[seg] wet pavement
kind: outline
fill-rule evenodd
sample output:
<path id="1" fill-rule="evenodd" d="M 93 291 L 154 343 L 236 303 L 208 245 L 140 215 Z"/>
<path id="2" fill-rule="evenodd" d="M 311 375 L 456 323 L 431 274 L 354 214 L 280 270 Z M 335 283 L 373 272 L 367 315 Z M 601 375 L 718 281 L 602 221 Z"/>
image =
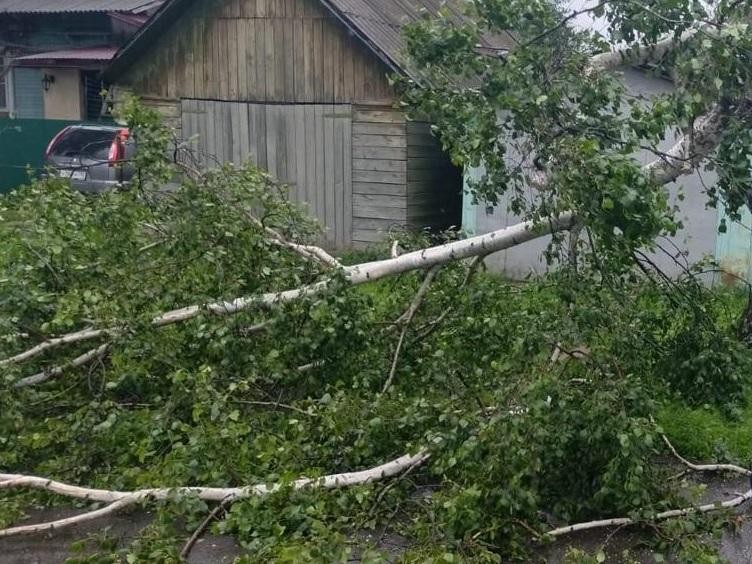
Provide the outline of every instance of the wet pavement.
<path id="1" fill-rule="evenodd" d="M 557 542 L 538 553 L 538 561 L 553 564 L 562 564 L 567 551 L 572 548 L 584 550 L 593 554 L 600 550 L 606 554 L 606 562 L 617 564 L 625 562 L 629 563 L 652 564 L 656 562 L 650 549 L 646 548 L 647 534 L 634 528 L 626 528 L 618 529 L 611 528 L 574 534 L 560 538 Z M 732 564 L 752 564 L 752 502 L 748 502 L 737 509 L 739 518 L 738 526 L 734 532 L 726 531 L 720 541 L 720 555 Z M 706 503 L 728 500 L 750 489 L 750 480 L 744 477 L 733 475 L 722 477 L 715 473 L 709 474 L 691 474 L 694 482 L 706 485 L 699 502 Z M 718 540 L 708 538 L 706 542 L 718 546 Z M 668 556 L 665 561 L 686 564 Z M 628 552 L 628 559 L 623 555 Z"/>
<path id="2" fill-rule="evenodd" d="M 68 557 L 74 556 L 70 549 L 72 543 L 86 537 L 100 535 L 106 530 L 109 538 L 117 539 L 121 546 L 127 545 L 152 518 L 148 513 L 132 511 L 48 534 L 39 534 L 34 536 L 0 539 L 0 564 L 63 564 Z M 533 561 L 555 564 L 563 563 L 566 552 L 571 548 L 578 548 L 593 553 L 603 548 L 608 563 L 637 562 L 648 564 L 655 562 L 652 554 L 645 546 L 645 534 L 636 529 L 624 528 L 619 530 L 607 529 L 574 534 L 560 539 L 551 545 L 537 550 Z M 721 540 L 721 555 L 732 564 L 752 564 L 752 501 L 739 508 L 739 525 L 735 532 L 727 532 Z M 205 534 L 192 549 L 188 561 L 192 564 L 229 564 L 244 551 L 231 537 Z M 750 488 L 747 478 L 732 476 L 723 479 L 716 476 L 698 477 L 707 487 L 702 497 L 703 502 L 728 499 Z M 395 535 L 379 535 L 377 539 L 372 535 L 357 535 L 371 542 L 375 540 L 397 560 L 401 551 L 406 545 L 406 540 Z M 62 518 L 81 512 L 74 509 L 47 509 L 32 512 L 24 524 Z M 626 550 L 630 554 L 627 561 L 623 555 Z"/>
<path id="3" fill-rule="evenodd" d="M 49 534 L 38 534 L 31 536 L 0 539 L 0 564 L 62 564 L 69 558 L 77 555 L 71 551 L 71 545 L 81 539 L 106 534 L 107 538 L 117 539 L 119 547 L 127 545 L 135 538 L 139 531 L 148 525 L 151 520 L 151 515 L 141 511 L 132 511 L 71 527 Z M 206 534 L 194 545 L 187 561 L 192 564 L 231 564 L 243 551 L 232 537 Z M 74 509 L 47 509 L 29 512 L 30 518 L 24 521 L 23 525 L 63 518 L 82 512 Z M 93 541 L 91 547 L 96 548 Z"/>

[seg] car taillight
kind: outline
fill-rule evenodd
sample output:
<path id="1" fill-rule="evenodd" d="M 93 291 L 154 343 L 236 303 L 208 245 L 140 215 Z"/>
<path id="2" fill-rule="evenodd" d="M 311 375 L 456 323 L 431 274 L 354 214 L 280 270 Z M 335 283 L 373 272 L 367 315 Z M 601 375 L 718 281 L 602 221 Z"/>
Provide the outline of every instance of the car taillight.
<path id="1" fill-rule="evenodd" d="M 125 144 L 129 136 L 129 129 L 119 129 L 116 133 L 109 150 L 108 159 L 108 164 L 110 167 L 114 166 L 125 159 Z"/>
<path id="2" fill-rule="evenodd" d="M 58 133 L 53 138 L 48 145 L 45 152 L 45 159 L 49 158 L 55 146 L 60 139 L 70 128 L 69 126 L 63 129 Z"/>

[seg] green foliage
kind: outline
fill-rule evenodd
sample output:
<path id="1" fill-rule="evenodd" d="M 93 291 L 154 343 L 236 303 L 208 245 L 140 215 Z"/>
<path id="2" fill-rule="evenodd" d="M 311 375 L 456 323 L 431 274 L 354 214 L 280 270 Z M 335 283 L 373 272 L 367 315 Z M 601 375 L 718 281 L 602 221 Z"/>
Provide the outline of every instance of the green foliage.
<path id="1" fill-rule="evenodd" d="M 675 402 L 668 404 L 658 412 L 657 420 L 669 436 L 677 449 L 688 457 L 697 460 L 715 460 L 732 462 L 746 466 L 752 461 L 752 410 L 747 403 L 743 409 L 730 414 L 722 412 L 710 405 L 701 406 L 690 410 L 680 403 Z"/>
<path id="2" fill-rule="evenodd" d="M 668 400 L 674 407 L 708 403 L 730 412 L 742 405 L 749 381 L 749 354 L 731 339 L 730 296 L 709 292 L 691 279 L 671 283 L 614 269 L 614 274 L 567 271 L 517 284 L 480 271 L 470 281 L 467 265 L 455 262 L 442 268 L 408 330 L 392 387 L 380 393 L 393 361 L 397 332 L 390 329 L 414 297 L 425 273 L 415 272 L 354 288 L 340 274 L 270 241 L 266 226 L 297 242 L 315 242 L 317 227 L 285 197 L 285 190 L 252 166 L 219 168 L 195 179 L 181 178 L 174 190 L 163 192 L 159 183 L 178 174 L 157 150 L 147 162 L 160 161 L 133 189 L 84 198 L 59 179 L 42 180 L 0 199 L 0 358 L 17 354 L 45 337 L 88 327 L 117 327 L 108 356 L 35 387 L 14 389 L 17 379 L 70 359 L 94 346 L 93 342 L 74 343 L 3 370 L 0 385 L 0 467 L 5 471 L 51 476 L 64 481 L 121 490 L 161 486 L 283 484 L 274 496 L 237 501 L 215 530 L 234 535 L 249 552 L 246 562 L 343 562 L 357 554 L 370 563 L 387 559 L 381 546 L 361 538 L 363 531 L 398 533 L 407 538 L 406 562 L 492 562 L 529 557 L 531 531 L 546 532 L 550 519 L 568 521 L 621 513 L 645 518 L 677 502 L 677 493 L 653 461 L 662 446 L 650 417 Z M 195 498 L 185 497 L 156 504 L 157 519 L 127 548 L 82 546 L 74 562 L 175 562 L 187 531 L 196 528 L 209 507 Z M 422 447 L 430 449 L 431 461 L 398 480 L 335 491 L 290 491 L 291 480 L 371 467 Z M 189 321 L 161 328 L 152 326 L 153 317 L 168 309 L 299 287 L 330 278 L 326 291 L 269 308 L 255 307 L 228 317 L 203 313 Z M 61 503 L 55 495 L 2 493 L 2 524 L 17 520 L 28 503 Z M 151 114 L 130 108 L 146 140 L 165 141 Z M 563 351 L 585 344 L 590 351 L 581 359 L 549 360 L 557 342 Z M 430 238 L 398 235 L 407 251 L 427 245 Z M 644 202 L 611 210 L 623 217 L 658 204 Z M 371 260 L 389 253 L 386 245 L 369 252 Z M 625 178 L 633 178 L 625 160 Z"/>
<path id="3" fill-rule="evenodd" d="M 566 211 L 575 211 L 587 227 L 592 245 L 581 250 L 583 254 L 598 252 L 611 269 L 631 267 L 633 250 L 651 246 L 658 234 L 674 234 L 680 222 L 667 200 L 667 192 L 633 155 L 639 150 L 652 155 L 658 165 L 665 161 L 662 143 L 694 126 L 713 107 L 724 115 L 717 134 L 719 144 L 685 150 L 679 168 L 715 170 L 719 179 L 704 189 L 711 207 L 722 201 L 735 217 L 751 185 L 748 156 L 752 151 L 748 95 L 752 74 L 752 33 L 749 2 L 670 0 L 657 0 L 645 5 L 633 2 L 603 2 L 571 7 L 549 0 L 480 0 L 465 7 L 470 20 L 460 25 L 449 8 L 436 19 L 425 19 L 408 27 L 406 38 L 416 79 L 394 79 L 402 91 L 404 107 L 415 116 L 429 120 L 455 163 L 461 166 L 482 167 L 480 177 L 469 185 L 477 201 L 507 205 L 516 214 L 538 219 Z M 647 96 L 642 91 L 628 91 L 617 73 L 588 69 L 591 55 L 618 49 L 628 57 L 667 38 L 676 39 L 675 49 L 648 62 L 655 75 L 671 75 L 674 87 L 663 94 Z M 599 34 L 569 25 L 578 12 L 584 22 L 591 17 L 599 18 Z M 489 39 L 504 39 L 509 51 L 495 54 L 479 46 Z"/>

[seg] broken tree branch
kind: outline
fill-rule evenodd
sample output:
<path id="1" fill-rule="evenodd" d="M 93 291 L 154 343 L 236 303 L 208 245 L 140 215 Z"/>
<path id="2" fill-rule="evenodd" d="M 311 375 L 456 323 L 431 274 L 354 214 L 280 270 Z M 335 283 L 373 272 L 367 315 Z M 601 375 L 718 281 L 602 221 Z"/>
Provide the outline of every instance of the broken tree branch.
<path id="1" fill-rule="evenodd" d="M 657 521 L 699 513 L 704 513 L 736 507 L 751 499 L 752 499 L 752 488 L 744 493 L 740 493 L 730 500 L 716 502 L 685 508 L 664 511 L 655 515 L 652 520 Z M 641 521 L 629 518 L 614 518 L 587 522 L 558 528 L 548 531 L 545 535 L 555 537 L 579 531 L 615 526 L 625 526 L 639 523 Z M 661 434 L 664 441 L 673 454 L 684 464 L 694 471 L 730 471 L 746 476 L 752 476 L 752 471 L 736 465 L 728 464 L 693 464 L 679 454 L 675 449 L 665 434 Z"/>
<path id="2" fill-rule="evenodd" d="M 436 330 L 441 323 L 454 311 L 454 306 L 449 306 L 435 319 L 428 322 L 418 329 L 419 335 L 415 338 L 413 342 L 423 340 Z M 470 282 L 481 266 L 485 266 L 485 259 L 488 255 L 478 255 L 472 259 L 462 283 L 460 289 L 466 287 Z"/>
<path id="3" fill-rule="evenodd" d="M 752 498 L 752 489 L 729 500 L 721 502 L 715 502 L 693 507 L 665 511 L 657 514 L 651 519 L 657 521 L 699 513 L 704 513 L 737 507 Z M 557 537 L 571 533 L 581 531 L 614 526 L 624 526 L 636 524 L 643 521 L 628 518 L 616 518 L 586 522 L 554 529 L 545 533 L 545 536 Z"/>
<path id="4" fill-rule="evenodd" d="M 242 487 L 187 487 L 143 489 L 129 492 L 88 488 L 63 483 L 41 477 L 12 474 L 0 474 L 0 490 L 7 489 L 34 488 L 72 498 L 112 503 L 107 507 L 88 514 L 88 520 L 112 513 L 129 505 L 148 499 L 166 499 L 171 496 L 185 494 L 197 496 L 200 500 L 220 502 L 272 494 L 284 488 L 286 484 L 259 484 Z M 416 454 L 406 455 L 366 470 L 327 475 L 319 478 L 301 478 L 288 485 L 293 490 L 309 488 L 331 489 L 369 483 L 399 474 L 412 466 L 423 463 L 429 459 L 430 455 L 426 450 L 420 450 Z M 0 530 L 0 538 L 35 532 L 23 526 Z M 56 522 L 45 530 L 50 531 L 77 524 L 74 517 Z"/>
<path id="5" fill-rule="evenodd" d="M 393 481 L 383 488 L 379 494 L 369 510 L 369 516 L 372 516 L 380 503 L 387 493 L 399 483 L 399 481 L 404 479 L 416 468 L 421 465 L 422 461 L 418 461 L 410 466 L 398 477 L 398 479 Z"/>
<path id="6" fill-rule="evenodd" d="M 661 437 L 673 455 L 683 464 L 692 470 L 701 472 L 706 471 L 727 471 L 737 473 L 746 476 L 752 476 L 752 470 L 747 469 L 737 465 L 731 464 L 694 464 L 679 454 L 665 434 L 661 433 Z"/>
<path id="7" fill-rule="evenodd" d="M 468 285 L 481 266 L 485 267 L 485 260 L 488 255 L 478 255 L 472 259 L 465 276 L 462 284 L 459 288 L 463 288 Z"/>
<path id="8" fill-rule="evenodd" d="M 21 388 L 36 385 L 57 377 L 63 374 L 65 370 L 82 366 L 94 360 L 102 357 L 111 347 L 111 343 L 106 343 L 98 347 L 90 350 L 75 358 L 66 364 L 53 367 L 45 370 L 34 375 L 22 378 L 14 383 L 14 388 Z"/>
<path id="9" fill-rule="evenodd" d="M 310 245 L 306 245 L 295 243 L 284 238 L 278 233 L 270 228 L 265 227 L 266 232 L 271 236 L 269 241 L 282 247 L 287 248 L 299 254 L 305 258 L 332 268 L 342 268 L 342 264 L 322 248 Z"/>
<path id="10" fill-rule="evenodd" d="M 698 119 L 690 132 L 682 137 L 673 147 L 659 158 L 646 165 L 643 169 L 659 184 L 667 184 L 673 182 L 682 175 L 689 174 L 709 155 L 714 151 L 718 144 L 720 139 L 723 114 L 720 108 L 716 107 Z"/>
<path id="11" fill-rule="evenodd" d="M 267 401 L 239 400 L 233 400 L 234 403 L 254 406 L 280 408 L 290 410 L 311 417 L 319 417 L 318 415 L 294 406 L 277 402 Z"/>
<path id="12" fill-rule="evenodd" d="M 226 511 L 227 507 L 235 500 L 232 498 L 226 498 L 211 511 L 200 525 L 196 529 L 186 542 L 180 553 L 181 560 L 186 560 L 196 542 L 214 519 L 218 516 L 221 511 Z"/>
<path id="13" fill-rule="evenodd" d="M 666 436 L 664 434 L 663 439 L 675 457 L 693 471 L 728 471 L 738 473 L 747 476 L 752 476 L 752 471 L 733 464 L 696 464 L 692 463 L 680 455 L 671 444 Z"/>
<path id="14" fill-rule="evenodd" d="M 569 228 L 573 221 L 573 213 L 563 213 L 558 216 L 544 221 L 527 221 L 482 235 L 404 254 L 396 258 L 365 263 L 343 268 L 345 280 L 354 286 L 414 270 L 424 269 L 458 260 L 491 253 L 502 250 Z M 153 327 L 162 327 L 190 320 L 205 314 L 222 316 L 236 314 L 254 307 L 272 307 L 279 304 L 318 294 L 326 290 L 334 279 L 328 278 L 316 283 L 289 290 L 239 298 L 232 300 L 185 307 L 166 312 L 153 318 L 151 323 Z M 115 327 L 96 330 L 87 330 L 88 334 L 79 333 L 75 342 L 92 339 L 104 334 L 123 330 Z M 54 343 L 46 346 L 45 350 L 66 344 L 63 336 Z"/>
<path id="15" fill-rule="evenodd" d="M 392 243 L 390 254 L 391 258 L 395 258 L 399 257 L 400 253 L 399 252 L 399 242 L 400 241 L 396 240 Z"/>
<path id="16" fill-rule="evenodd" d="M 113 502 L 102 508 L 70 517 L 48 522 L 8 528 L 0 530 L 0 538 L 14 536 L 29 535 L 44 532 L 50 532 L 71 526 L 77 525 L 103 517 L 117 512 L 130 505 L 136 503 L 137 499 L 124 498 Z"/>
<path id="17" fill-rule="evenodd" d="M 403 345 L 407 330 L 414 316 L 424 299 L 432 282 L 441 266 L 433 266 L 427 273 L 419 289 L 407 310 L 400 319 L 405 318 L 401 322 L 402 328 L 395 351 L 391 365 L 390 372 L 381 392 L 382 394 L 386 393 L 391 385 L 394 378 L 400 353 Z"/>
<path id="18" fill-rule="evenodd" d="M 23 362 L 31 359 L 42 354 L 49 349 L 68 344 L 71 344 L 87 340 L 95 339 L 101 336 L 110 334 L 114 329 L 95 329 L 89 328 L 54 338 L 48 339 L 29 349 L 12 357 L 0 360 L 0 367 Z"/>
<path id="19" fill-rule="evenodd" d="M 296 243 L 291 241 L 275 230 L 263 224 L 263 222 L 257 218 L 248 211 L 244 215 L 255 225 L 265 231 L 270 238 L 269 241 L 282 247 L 287 248 L 299 254 L 305 258 L 332 268 L 342 268 L 341 263 L 323 249 L 316 246 Z"/>
<path id="20" fill-rule="evenodd" d="M 570 229 L 577 224 L 577 217 L 571 212 L 564 212 L 555 217 L 534 221 L 527 221 L 485 234 L 408 253 L 392 258 L 342 268 L 345 280 L 354 286 L 413 270 L 424 269 L 454 261 L 483 256 L 510 248 L 547 235 Z M 713 152 L 719 141 L 722 117 L 721 109 L 715 108 L 707 114 L 697 119 L 691 131 L 680 139 L 665 156 L 646 165 L 643 169 L 660 185 L 672 182 L 682 175 L 691 173 L 696 164 Z M 189 306 L 167 312 L 152 319 L 153 327 L 161 327 L 189 320 L 204 314 L 231 315 L 255 307 L 268 307 L 322 292 L 330 285 L 333 279 L 329 278 L 313 284 L 294 289 L 239 298 L 231 301 Z M 81 331 L 74 342 L 96 338 L 105 333 L 112 333 L 122 330 L 116 327 Z M 65 335 L 56 339 L 54 344 L 45 345 L 44 350 L 66 344 Z M 680 156 L 689 154 L 693 157 L 689 162 Z"/>

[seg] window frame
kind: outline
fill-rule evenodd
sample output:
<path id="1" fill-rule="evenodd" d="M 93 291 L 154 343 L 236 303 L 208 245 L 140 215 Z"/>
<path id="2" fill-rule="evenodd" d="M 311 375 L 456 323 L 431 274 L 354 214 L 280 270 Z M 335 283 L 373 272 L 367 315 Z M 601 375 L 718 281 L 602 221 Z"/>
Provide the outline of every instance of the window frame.
<path id="1" fill-rule="evenodd" d="M 0 112 L 6 112 L 12 115 L 13 107 L 12 71 L 11 61 L 12 59 L 7 52 L 4 53 L 0 53 L 0 88 L 4 88 L 5 98 L 5 105 L 0 105 Z"/>

